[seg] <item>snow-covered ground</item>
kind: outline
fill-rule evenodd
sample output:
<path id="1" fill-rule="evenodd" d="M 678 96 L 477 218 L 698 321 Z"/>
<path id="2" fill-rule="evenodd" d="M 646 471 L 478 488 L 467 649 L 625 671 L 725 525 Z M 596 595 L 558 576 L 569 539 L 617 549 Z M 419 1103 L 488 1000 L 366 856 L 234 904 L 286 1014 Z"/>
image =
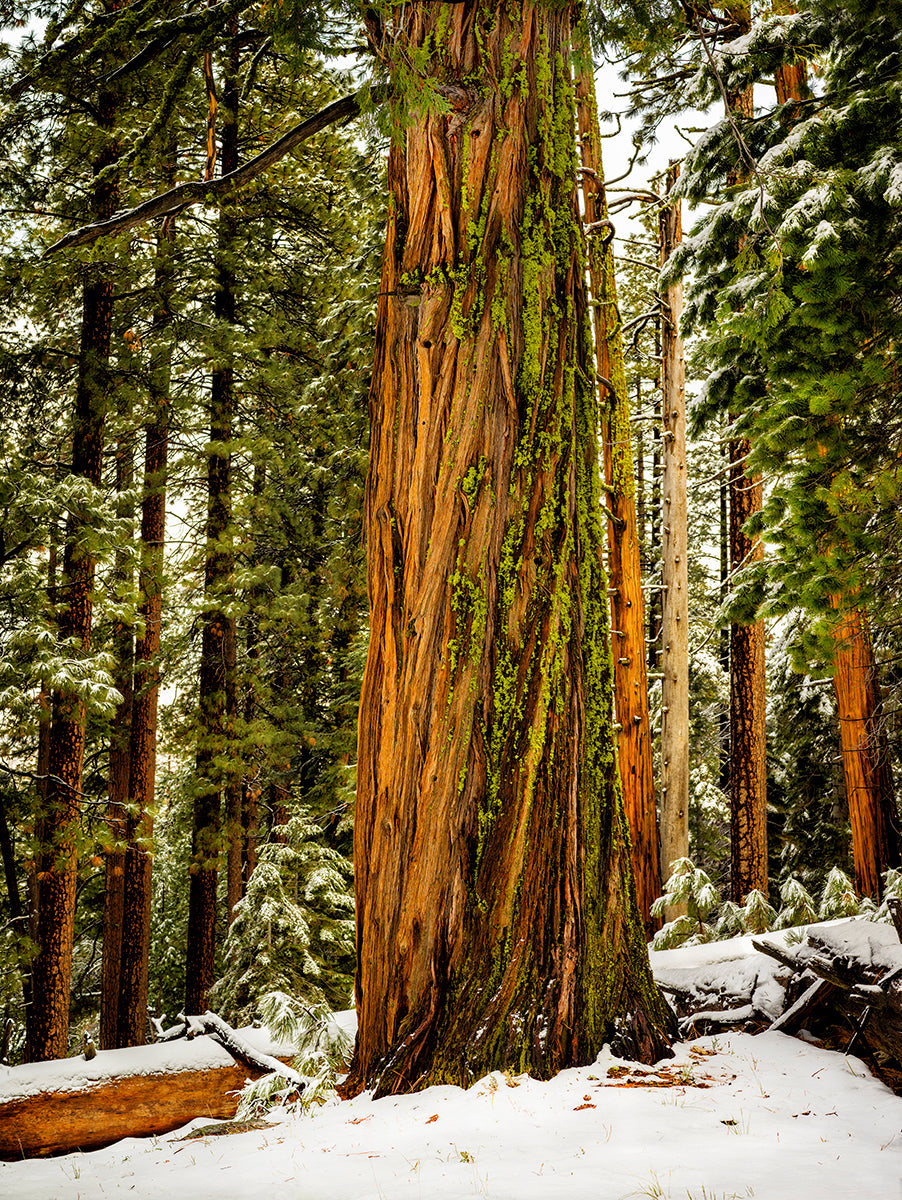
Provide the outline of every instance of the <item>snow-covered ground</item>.
<path id="1" fill-rule="evenodd" d="M 270 1114 L 268 1128 L 226 1136 L 185 1137 L 210 1122 L 201 1118 L 173 1134 L 147 1140 L 127 1139 L 100 1151 L 0 1165 L 1 1200 L 101 1200 L 108 1195 L 167 1200 L 461 1200 L 465 1197 L 514 1200 L 626 1200 L 631 1196 L 691 1200 L 902 1200 L 902 1100 L 873 1078 L 862 1062 L 778 1033 L 736 1034 L 680 1043 L 675 1057 L 649 1070 L 604 1054 L 592 1066 L 564 1072 L 548 1083 L 494 1073 L 467 1090 L 441 1086 L 410 1097 L 332 1103 L 308 1115 Z M 753 965 L 763 1001 L 775 1001 L 766 958 L 749 964 L 750 944 L 737 941 L 652 955 L 658 977 L 683 968 L 737 978 Z M 887 942 L 895 934 L 866 923 L 846 936 Z"/>
<path id="2" fill-rule="evenodd" d="M 604 1053 L 593 1066 L 565 1072 L 548 1083 L 494 1073 L 467 1090 L 437 1087 L 411 1097 L 373 1101 L 366 1097 L 324 1107 L 311 1116 L 270 1117 L 272 1127 L 248 1133 L 185 1140 L 185 1134 L 207 1122 L 200 1120 L 164 1138 L 124 1140 L 104 1150 L 0 1166 L 0 1197 L 18 1200 L 70 1200 L 122 1196 L 167 1200 L 454 1200 L 467 1197 L 515 1200 L 614 1200 L 646 1196 L 701 1200 L 754 1197 L 760 1200 L 895 1200 L 902 1195 L 902 1101 L 873 1078 L 861 1062 L 776 1033 L 720 1036 L 679 1045 L 676 1057 L 649 1075 Z"/>

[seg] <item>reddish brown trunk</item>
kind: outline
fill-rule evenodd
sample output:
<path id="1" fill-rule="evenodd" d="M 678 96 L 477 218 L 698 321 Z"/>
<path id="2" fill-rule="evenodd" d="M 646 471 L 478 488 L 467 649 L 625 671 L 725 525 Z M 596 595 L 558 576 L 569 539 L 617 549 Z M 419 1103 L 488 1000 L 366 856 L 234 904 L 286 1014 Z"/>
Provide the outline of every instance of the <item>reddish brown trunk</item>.
<path id="1" fill-rule="evenodd" d="M 390 201 L 371 396 L 371 458 L 366 495 L 371 637 L 360 708 L 355 854 L 358 936 L 358 1034 L 347 1091 L 400 1092 L 440 1082 L 464 1084 L 488 1070 L 507 1067 L 545 1078 L 567 1064 L 590 1061 L 628 1012 L 631 1053 L 659 1055 L 668 1019 L 650 979 L 629 861 L 628 834 L 616 775 L 610 705 L 611 678 L 597 485 L 597 399 L 591 374 L 581 230 L 576 200 L 573 91 L 569 74 L 571 9 L 543 4 L 487 11 L 475 2 L 436 5 L 415 0 L 396 12 L 395 44 L 431 47 L 427 66 L 448 113 L 419 114 L 389 158 Z"/>
<path id="2" fill-rule="evenodd" d="M 48 786 L 41 813 L 42 835 L 37 861 L 37 953 L 32 970 L 33 1002 L 27 1029 L 26 1060 L 37 1061 L 66 1056 L 67 1049 L 69 996 L 75 905 L 77 846 L 86 715 L 83 700 L 73 690 L 59 689 L 53 692 L 48 761 Z M 83 309 L 73 432 L 72 474 L 100 487 L 113 295 L 112 280 L 98 267 L 93 279 L 83 288 Z M 87 655 L 90 645 L 95 559 L 83 540 L 84 518 L 75 510 L 67 523 L 63 568 L 64 605 L 57 621 L 60 642 L 71 640 L 77 651 Z M 109 179 L 95 188 L 93 211 L 98 219 L 109 217 L 118 205 L 118 185 Z M 112 128 L 115 112 L 113 98 L 105 92 L 99 100 L 99 124 L 104 131 Z M 96 174 L 116 159 L 116 148 L 111 141 L 96 160 Z"/>
<path id="3" fill-rule="evenodd" d="M 767 895 L 766 757 L 765 702 L 765 641 L 763 620 L 748 624 L 731 625 L 730 760 L 731 813 L 731 895 L 734 903 L 744 903 L 750 891 L 756 889 Z M 730 552 L 731 574 L 743 566 L 763 558 L 763 546 L 759 538 L 752 539 L 744 531 L 745 522 L 762 507 L 762 487 L 760 477 L 749 477 L 744 466 L 751 445 L 743 439 L 730 442 Z"/>
<path id="4" fill-rule="evenodd" d="M 613 230 L 609 222 L 604 187 L 594 82 L 591 73 L 583 72 L 577 87 L 577 124 L 581 147 L 583 207 L 586 225 L 589 230 L 588 257 L 599 380 L 606 493 L 609 508 L 608 553 L 613 638 L 615 714 L 618 725 L 617 748 L 624 803 L 631 834 L 632 859 L 639 909 L 649 937 L 661 924 L 651 914 L 651 904 L 661 893 L 661 886 L 646 665 L 645 620 L 631 443 L 630 409 L 624 369 L 620 314 L 617 302 L 613 248 Z"/>
<path id="5" fill-rule="evenodd" d="M 113 629 L 117 668 L 115 686 L 123 697 L 115 713 L 110 734 L 107 823 L 111 845 L 105 856 L 105 881 L 101 978 L 100 1049 L 116 1048 L 121 966 L 122 930 L 125 884 L 124 874 L 131 730 L 133 702 L 134 638 L 132 627 L 119 619 Z M 133 452 L 128 436 L 121 436 L 116 454 L 116 484 L 118 493 L 130 492 L 134 482 Z M 120 598 L 124 600 L 132 583 L 128 550 L 117 552 L 115 579 Z M 134 513 L 132 503 L 119 501 L 118 515 L 131 523 Z M 124 420 L 125 414 L 120 407 L 120 420 Z"/>
<path id="6" fill-rule="evenodd" d="M 839 598 L 834 596 L 831 603 L 842 613 L 834 631 L 835 648 L 834 683 L 840 727 L 844 776 L 851 826 L 857 890 L 861 896 L 880 897 L 883 873 L 890 868 L 898 869 L 902 863 L 902 843 L 895 803 L 885 730 L 883 726 L 882 705 L 872 644 L 863 614 L 856 608 L 842 610 Z"/>
<path id="7" fill-rule="evenodd" d="M 731 806 L 731 898 L 736 903 L 744 903 L 750 890 L 756 889 L 767 895 L 768 881 L 766 812 L 765 639 L 763 620 L 747 625 L 734 623 L 731 627 L 730 654 L 730 784 Z M 744 438 L 730 442 L 729 498 L 730 502 L 730 575 L 742 566 L 763 559 L 763 546 L 759 538 L 751 539 L 744 531 L 745 522 L 761 509 L 763 494 L 760 476 L 751 476 L 744 465 L 752 447 Z M 730 111 L 739 118 L 753 117 L 753 88 L 729 95 Z M 744 30 L 751 28 L 747 8 L 737 8 L 729 12 Z M 745 170 L 743 165 L 733 173 L 730 183 L 738 182 Z"/>
<path id="8" fill-rule="evenodd" d="M 234 404 L 233 369 L 227 348 L 212 372 L 210 406 L 211 417 L 208 474 L 207 554 L 205 568 L 205 594 L 199 684 L 199 726 L 186 957 L 186 1012 L 202 1013 L 214 976 L 216 903 L 222 840 L 222 793 L 227 781 L 215 760 L 223 755 L 230 736 L 229 708 L 237 654 L 235 619 L 227 611 L 234 556 L 229 544 L 232 505 L 230 447 Z M 226 202 L 219 216 L 217 282 L 213 313 L 219 322 L 231 326 L 236 320 L 234 256 L 237 223 L 234 211 Z M 238 167 L 237 88 L 238 53 L 236 37 L 230 43 L 228 74 L 223 84 L 222 103 L 221 171 L 226 175 Z"/>

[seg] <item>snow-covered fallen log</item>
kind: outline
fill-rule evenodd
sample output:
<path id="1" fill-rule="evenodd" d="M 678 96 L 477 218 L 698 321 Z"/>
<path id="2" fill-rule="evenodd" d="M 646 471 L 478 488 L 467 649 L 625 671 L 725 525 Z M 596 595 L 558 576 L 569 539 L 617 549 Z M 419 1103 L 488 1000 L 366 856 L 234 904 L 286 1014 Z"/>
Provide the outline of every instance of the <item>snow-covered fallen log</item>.
<path id="1" fill-rule="evenodd" d="M 100 1051 L 88 1061 L 84 1056 L 14 1067 L 0 1067 L 0 1159 L 7 1160 L 105 1146 L 124 1137 L 137 1137 L 168 1132 L 199 1116 L 226 1120 L 236 1115 L 239 1089 L 277 1064 L 288 1079 L 297 1082 L 299 1077 L 283 1063 L 294 1055 L 291 1046 L 274 1044 L 265 1029 L 231 1030 L 226 1026 L 242 1059 L 238 1062 L 218 1038 L 203 1035 L 113 1051 Z"/>

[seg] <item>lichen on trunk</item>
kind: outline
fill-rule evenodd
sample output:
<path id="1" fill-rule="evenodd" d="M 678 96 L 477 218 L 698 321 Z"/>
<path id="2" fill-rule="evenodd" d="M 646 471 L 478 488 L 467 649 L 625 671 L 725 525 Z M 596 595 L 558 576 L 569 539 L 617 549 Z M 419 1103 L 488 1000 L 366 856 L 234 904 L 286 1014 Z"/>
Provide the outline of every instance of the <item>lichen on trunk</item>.
<path id="1" fill-rule="evenodd" d="M 411 3 L 396 12 L 392 38 L 397 58 L 420 72 L 397 105 L 410 110 L 414 83 L 423 101 L 389 155 L 390 200 L 371 398 L 371 460 L 366 497 L 371 640 L 361 699 L 355 849 L 358 937 L 358 1037 L 346 1091 L 403 1092 L 439 1082 L 465 1084 L 492 1068 L 509 1068 L 543 1077 L 592 1057 L 622 1028 L 624 1049 L 655 1059 L 667 1050 L 670 1015 L 652 983 L 636 901 L 613 745 L 610 654 L 602 557 L 597 452 L 598 409 L 587 322 L 584 242 L 577 205 L 570 7 L 543 3 L 497 7 L 469 0 L 461 4 Z"/>

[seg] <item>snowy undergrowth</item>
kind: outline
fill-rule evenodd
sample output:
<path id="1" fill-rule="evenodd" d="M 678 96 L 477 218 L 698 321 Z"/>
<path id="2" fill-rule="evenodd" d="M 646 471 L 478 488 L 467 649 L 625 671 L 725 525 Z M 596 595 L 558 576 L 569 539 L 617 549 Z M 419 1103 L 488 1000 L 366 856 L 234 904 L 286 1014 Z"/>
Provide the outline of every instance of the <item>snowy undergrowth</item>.
<path id="1" fill-rule="evenodd" d="M 351 1048 L 351 1039 L 346 1029 L 337 1023 L 331 1011 L 324 1005 L 307 1004 L 282 992 L 272 992 L 263 997 L 259 1006 L 262 1023 L 276 1041 L 293 1045 L 297 1052 L 292 1066 L 306 1081 L 302 1092 L 284 1075 L 274 1072 L 247 1083 L 241 1093 L 237 1117 L 243 1119 L 256 1117 L 278 1106 L 294 1111 L 307 1112 L 314 1106 L 323 1104 L 332 1097 L 339 1078 L 345 1071 Z"/>
<path id="2" fill-rule="evenodd" d="M 751 934 L 802 927 L 820 921 L 859 916 L 875 921 L 891 922 L 888 900 L 902 897 L 902 873 L 889 869 L 884 876 L 884 900 L 878 908 L 869 898 L 859 899 L 850 878 L 838 868 L 832 868 L 819 899 L 812 896 L 798 879 L 790 877 L 780 888 L 781 908 L 776 911 L 760 891 L 752 890 L 743 906 L 722 900 L 710 877 L 687 857 L 671 863 L 671 873 L 663 895 L 653 903 L 653 915 L 662 916 L 668 909 L 685 905 L 687 912 L 664 925 L 652 942 L 654 950 L 672 949 L 684 945 L 689 946 Z"/>

